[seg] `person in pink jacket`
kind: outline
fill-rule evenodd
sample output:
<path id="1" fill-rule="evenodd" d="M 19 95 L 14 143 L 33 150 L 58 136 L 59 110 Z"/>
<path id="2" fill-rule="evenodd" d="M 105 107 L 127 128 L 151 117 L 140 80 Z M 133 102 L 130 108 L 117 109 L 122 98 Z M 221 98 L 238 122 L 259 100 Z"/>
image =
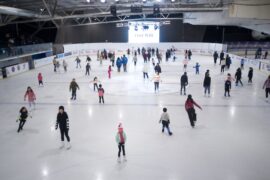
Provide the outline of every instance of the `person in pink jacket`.
<path id="1" fill-rule="evenodd" d="M 103 89 L 101 84 L 100 83 L 98 90 L 99 101 L 100 105 L 102 100 L 103 103 L 104 105 L 104 93 L 105 93 L 104 89 Z"/>
<path id="2" fill-rule="evenodd" d="M 24 96 L 24 100 L 25 102 L 27 97 L 28 99 L 29 107 L 31 108 L 33 104 L 33 108 L 35 109 L 35 103 L 36 97 L 34 92 L 31 87 L 27 87 L 27 90 Z"/>
<path id="3" fill-rule="evenodd" d="M 40 74 L 39 72 L 38 77 L 39 86 L 42 85 L 43 87 L 43 77 L 41 73 Z"/>

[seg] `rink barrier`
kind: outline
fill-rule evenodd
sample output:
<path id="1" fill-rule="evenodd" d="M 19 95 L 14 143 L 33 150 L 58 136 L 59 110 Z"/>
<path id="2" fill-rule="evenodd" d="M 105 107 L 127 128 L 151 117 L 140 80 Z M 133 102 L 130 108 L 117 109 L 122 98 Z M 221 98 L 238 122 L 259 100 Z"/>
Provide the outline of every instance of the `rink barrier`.
<path id="1" fill-rule="evenodd" d="M 213 43 L 147 43 L 143 44 L 129 43 L 84 43 L 82 44 L 68 44 L 64 45 L 64 52 L 72 52 L 72 56 L 78 56 L 89 55 L 93 56 L 97 55 L 97 52 L 106 49 L 107 52 L 111 51 L 116 53 L 116 55 L 120 55 L 127 54 L 127 50 L 128 48 L 132 52 L 138 48 L 139 47 L 140 48 L 145 47 L 146 49 L 149 47 L 154 48 L 158 48 L 164 57 L 167 49 L 171 49 L 172 48 L 176 50 L 176 53 L 184 53 L 185 49 L 189 49 L 191 50 L 193 54 L 207 55 L 211 55 L 215 51 L 220 51 L 224 49 L 224 45 L 223 44 Z"/>
<path id="2" fill-rule="evenodd" d="M 33 70 L 34 69 L 36 69 L 46 65 L 52 64 L 52 62 L 55 57 L 59 57 L 58 60 L 62 60 L 66 57 L 68 57 L 72 55 L 72 52 L 67 52 L 69 53 L 64 53 L 60 55 L 52 56 L 44 58 L 38 59 L 33 60 L 34 66 Z M 29 64 L 27 61 L 26 63 L 22 63 L 6 67 L 6 72 L 7 78 L 21 73 L 26 72 L 30 70 Z M 1 70 L 0 73 L 0 79 L 3 79 L 3 75 Z"/>

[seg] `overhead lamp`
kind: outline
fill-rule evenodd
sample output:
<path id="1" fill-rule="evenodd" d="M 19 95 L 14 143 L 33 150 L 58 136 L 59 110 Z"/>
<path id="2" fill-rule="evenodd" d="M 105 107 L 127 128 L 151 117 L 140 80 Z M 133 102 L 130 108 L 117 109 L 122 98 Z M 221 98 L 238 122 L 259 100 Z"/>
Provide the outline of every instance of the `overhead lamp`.
<path id="1" fill-rule="evenodd" d="M 105 0 L 100 0 L 101 3 L 105 3 L 107 1 Z"/>
<path id="2" fill-rule="evenodd" d="M 175 0 L 171 0 L 171 2 L 175 2 Z"/>
<path id="3" fill-rule="evenodd" d="M 90 3 L 90 0 L 86 0 L 86 2 Z"/>

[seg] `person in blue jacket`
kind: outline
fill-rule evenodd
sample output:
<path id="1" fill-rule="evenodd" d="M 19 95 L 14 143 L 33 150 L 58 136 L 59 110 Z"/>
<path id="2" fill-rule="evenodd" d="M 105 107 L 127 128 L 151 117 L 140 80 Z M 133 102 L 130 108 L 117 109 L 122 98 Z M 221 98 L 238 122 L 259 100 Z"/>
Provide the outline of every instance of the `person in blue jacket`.
<path id="1" fill-rule="evenodd" d="M 196 74 L 199 74 L 199 70 L 200 66 L 198 62 L 197 62 L 195 66 L 192 68 L 195 68 L 196 72 Z"/>
<path id="2" fill-rule="evenodd" d="M 116 61 L 116 65 L 118 70 L 118 72 L 120 72 L 122 64 L 122 60 L 118 57 Z"/>
<path id="3" fill-rule="evenodd" d="M 123 54 L 122 60 L 123 64 L 124 72 L 127 72 L 127 66 L 128 60 L 126 56 L 124 55 Z"/>

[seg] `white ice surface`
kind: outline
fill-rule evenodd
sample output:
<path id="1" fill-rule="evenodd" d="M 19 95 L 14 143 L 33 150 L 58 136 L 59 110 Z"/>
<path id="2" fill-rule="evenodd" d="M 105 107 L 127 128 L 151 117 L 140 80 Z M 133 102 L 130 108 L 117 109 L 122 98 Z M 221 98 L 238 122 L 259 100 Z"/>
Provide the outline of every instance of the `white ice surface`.
<path id="1" fill-rule="evenodd" d="M 186 92 L 192 94 L 196 102 L 202 106 L 203 112 L 197 109 L 198 119 L 197 126 L 194 130 L 190 127 L 188 117 L 184 109 L 185 96 L 179 96 L 179 79 L 183 72 L 182 56 L 178 57 L 177 62 L 162 63 L 162 81 L 159 94 L 154 93 L 153 82 L 142 80 L 142 60 L 140 56 L 136 69 L 130 59 L 127 73 L 118 73 L 114 68 L 111 81 L 107 77 L 108 62 L 104 61 L 103 66 L 94 60 L 90 77 L 84 76 L 85 57 L 82 57 L 82 69 L 76 69 L 74 59 L 69 59 L 68 73 L 54 73 L 52 65 L 47 66 L 0 81 L 0 113 L 1 117 L 0 136 L 0 180 L 7 180 L 123 180 L 270 180 L 270 120 L 269 116 L 270 106 L 265 100 L 262 84 L 267 75 L 255 70 L 253 84 L 247 86 L 247 66 L 243 73 L 244 88 L 233 85 L 230 99 L 223 97 L 225 76 L 219 73 L 220 67 L 213 65 L 212 57 L 194 55 L 192 60 L 188 66 L 189 86 Z M 32 113 L 33 119 L 28 119 L 22 132 L 16 133 L 17 125 L 16 121 L 20 107 L 28 104 L 22 100 L 27 86 L 31 86 L 37 95 L 37 109 Z M 60 149 L 60 132 L 54 130 L 55 120 L 59 105 L 64 105 L 70 118 L 70 135 L 72 147 L 70 150 Z M 117 145 L 115 141 L 118 121 L 122 122 L 127 135 L 126 151 L 128 162 L 117 164 Z M 163 107 L 167 107 L 171 118 L 171 129 L 175 135 L 171 136 L 161 133 L 161 126 L 158 122 Z M 98 96 L 89 83 L 97 75 L 102 82 L 105 90 L 105 105 L 99 105 Z M 211 97 L 204 97 L 202 83 L 206 69 L 210 69 L 210 73 L 212 78 Z M 80 87 L 77 101 L 70 101 L 69 83 L 74 76 Z M 43 72 L 45 87 L 38 87 L 37 80 L 37 73 Z M 196 75 L 192 67 L 197 60 L 201 65 L 201 75 Z M 238 62 L 233 64 L 230 72 L 234 75 Z M 151 69 L 150 76 L 154 75 Z"/>

